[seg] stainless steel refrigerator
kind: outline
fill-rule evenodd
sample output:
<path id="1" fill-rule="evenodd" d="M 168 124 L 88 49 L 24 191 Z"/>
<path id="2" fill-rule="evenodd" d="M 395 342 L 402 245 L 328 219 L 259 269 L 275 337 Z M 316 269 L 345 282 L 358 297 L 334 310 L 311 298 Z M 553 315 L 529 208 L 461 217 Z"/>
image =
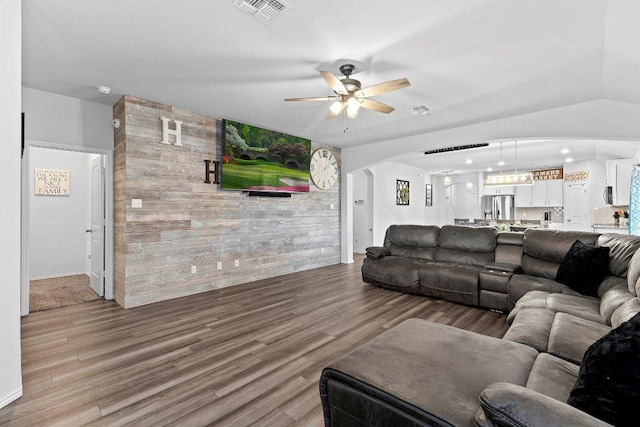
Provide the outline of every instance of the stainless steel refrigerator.
<path id="1" fill-rule="evenodd" d="M 498 196 L 482 196 L 482 210 L 485 219 L 494 220 L 502 219 L 503 220 L 509 220 L 514 218 L 514 195 L 502 195 Z"/>

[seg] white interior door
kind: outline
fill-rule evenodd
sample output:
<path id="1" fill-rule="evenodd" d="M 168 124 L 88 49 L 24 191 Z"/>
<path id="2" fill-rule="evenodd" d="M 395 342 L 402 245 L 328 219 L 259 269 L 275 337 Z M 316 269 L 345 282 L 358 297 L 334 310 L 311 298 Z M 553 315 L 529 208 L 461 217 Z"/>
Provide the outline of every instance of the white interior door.
<path id="1" fill-rule="evenodd" d="M 591 225 L 587 223 L 588 215 L 585 207 L 588 206 L 587 199 L 586 189 L 584 184 L 575 184 L 573 185 L 569 185 L 565 206 L 565 210 L 567 229 L 569 230 L 584 231 L 592 231 Z"/>
<path id="2" fill-rule="evenodd" d="M 102 160 L 104 156 L 97 156 L 91 162 L 91 229 L 87 230 L 91 236 L 91 269 L 90 286 L 99 296 L 104 296 L 105 266 L 104 248 L 105 230 L 104 183 L 104 178 Z"/>

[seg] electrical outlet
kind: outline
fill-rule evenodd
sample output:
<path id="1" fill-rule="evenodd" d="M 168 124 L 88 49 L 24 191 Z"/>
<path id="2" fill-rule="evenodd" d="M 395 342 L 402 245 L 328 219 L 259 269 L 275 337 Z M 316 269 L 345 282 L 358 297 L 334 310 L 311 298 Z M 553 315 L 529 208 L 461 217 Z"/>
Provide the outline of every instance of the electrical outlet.
<path id="1" fill-rule="evenodd" d="M 334 204 L 330 204 L 330 210 L 334 210 L 335 209 L 335 205 Z"/>
<path id="2" fill-rule="evenodd" d="M 234 263 L 235 267 L 237 267 L 241 264 L 240 263 L 239 259 L 236 259 Z"/>
<path id="3" fill-rule="evenodd" d="M 217 270 L 221 270 L 222 268 L 222 262 L 218 261 L 217 264 Z"/>
<path id="4" fill-rule="evenodd" d="M 132 208 L 142 208 L 142 199 L 132 199 Z"/>
<path id="5" fill-rule="evenodd" d="M 197 267 L 196 265 L 192 265 L 191 268 L 191 273 L 194 274 L 197 272 Z"/>
<path id="6" fill-rule="evenodd" d="M 323 246 L 321 249 L 321 253 L 324 254 L 325 253 L 325 249 Z"/>

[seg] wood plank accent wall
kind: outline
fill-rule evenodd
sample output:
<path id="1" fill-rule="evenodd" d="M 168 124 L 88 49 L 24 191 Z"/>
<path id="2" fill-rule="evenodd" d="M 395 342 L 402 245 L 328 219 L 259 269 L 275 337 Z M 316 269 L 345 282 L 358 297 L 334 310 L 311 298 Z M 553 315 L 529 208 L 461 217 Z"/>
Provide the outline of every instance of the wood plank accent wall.
<path id="1" fill-rule="evenodd" d="M 115 132 L 114 166 L 115 232 L 115 294 L 117 303 L 126 308 L 137 306 L 333 264 L 340 263 L 340 182 L 328 191 L 319 190 L 312 183 L 308 194 L 293 194 L 291 198 L 248 197 L 242 192 L 220 190 L 218 184 L 205 184 L 205 160 L 219 160 L 222 147 L 221 120 L 126 95 L 114 105 L 114 118 L 120 119 L 121 125 Z M 161 116 L 182 121 L 182 147 L 161 144 Z M 142 199 L 142 208 L 131 208 L 131 199 Z M 328 146 L 339 159 L 340 150 Z M 220 260 L 224 268 L 217 270 L 217 264 Z M 312 142 L 312 150 L 322 147 Z M 196 266 L 197 272 L 192 275 L 191 266 Z M 241 263 L 238 267 L 233 266 L 236 259 Z"/>

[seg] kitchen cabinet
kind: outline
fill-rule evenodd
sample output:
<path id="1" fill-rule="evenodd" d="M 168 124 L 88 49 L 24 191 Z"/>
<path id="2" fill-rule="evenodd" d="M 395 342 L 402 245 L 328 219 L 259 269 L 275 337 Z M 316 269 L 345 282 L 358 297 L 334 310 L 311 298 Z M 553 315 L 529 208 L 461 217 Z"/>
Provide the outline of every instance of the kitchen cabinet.
<path id="1" fill-rule="evenodd" d="M 534 181 L 533 185 L 529 186 L 520 186 L 516 187 L 515 202 L 515 207 L 546 207 L 563 206 L 563 180 L 544 180 L 542 181 Z"/>
<path id="2" fill-rule="evenodd" d="M 484 186 L 483 189 L 483 195 L 487 196 L 504 195 L 513 195 L 514 193 L 514 186 Z"/>
<path id="3" fill-rule="evenodd" d="M 630 200 L 630 187 L 633 162 L 631 159 L 621 159 L 615 160 L 607 161 L 607 185 L 612 186 L 612 197 L 613 195 L 612 205 L 616 206 L 629 205 Z"/>
<path id="4" fill-rule="evenodd" d="M 525 185 L 516 187 L 515 192 L 515 199 L 514 203 L 516 208 L 521 207 L 531 207 L 532 197 L 532 191 L 533 185 Z"/>

